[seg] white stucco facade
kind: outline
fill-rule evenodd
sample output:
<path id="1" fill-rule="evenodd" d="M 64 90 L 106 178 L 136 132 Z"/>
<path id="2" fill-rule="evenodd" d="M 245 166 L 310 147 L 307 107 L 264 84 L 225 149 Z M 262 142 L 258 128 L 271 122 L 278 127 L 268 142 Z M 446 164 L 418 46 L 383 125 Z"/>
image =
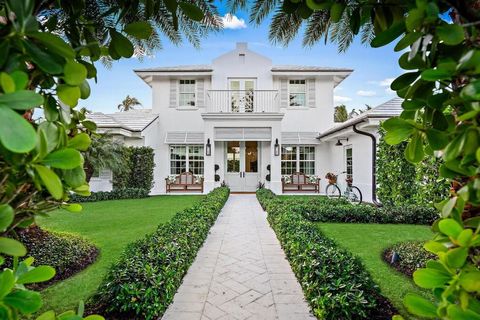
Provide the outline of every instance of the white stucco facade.
<path id="1" fill-rule="evenodd" d="M 152 110 L 131 111 L 132 116 L 140 114 L 147 119 L 133 129 L 129 128 L 129 119 L 123 115 L 130 113 L 106 115 L 93 114 L 100 130 L 112 133 L 128 145 L 143 145 L 152 147 L 155 152 L 154 186 L 151 194 L 162 194 L 166 192 L 165 179 L 186 170 L 203 177 L 205 194 L 224 181 L 234 191 L 254 191 L 259 183 L 263 183 L 277 193 L 282 193 L 282 176 L 299 171 L 322 178 L 320 191 L 326 187 L 324 176 L 328 172 L 340 173 L 346 170 L 345 148 L 352 147 L 354 184 L 360 188 L 366 201 L 372 201 L 372 141 L 370 137 L 353 132 L 352 126 L 337 130 L 334 121 L 333 91 L 336 86 L 351 73 L 350 69 L 301 66 L 274 66 L 271 59 L 249 50 L 246 43 L 238 43 L 235 49 L 213 60 L 210 65 L 179 66 L 134 70 L 152 89 Z M 367 118 L 355 126 L 377 135 L 379 117 L 372 122 Z M 342 142 L 343 146 L 336 146 L 338 139 L 347 139 Z"/>

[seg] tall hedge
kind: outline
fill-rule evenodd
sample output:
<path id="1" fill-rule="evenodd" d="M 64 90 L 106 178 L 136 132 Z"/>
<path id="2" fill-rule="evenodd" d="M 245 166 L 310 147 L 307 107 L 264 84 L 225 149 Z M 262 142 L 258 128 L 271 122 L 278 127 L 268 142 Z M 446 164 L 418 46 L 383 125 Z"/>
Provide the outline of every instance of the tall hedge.
<path id="1" fill-rule="evenodd" d="M 448 193 L 449 185 L 445 179 L 439 177 L 439 168 L 442 160 L 433 156 L 426 158 L 420 163 L 415 166 L 406 160 L 404 154 L 406 146 L 406 141 L 397 145 L 388 145 L 384 138 L 385 131 L 380 128 L 380 136 L 377 153 L 377 181 L 378 187 L 377 192 L 379 199 L 383 204 L 391 206 L 396 206 L 408 204 L 422 205 L 431 204 L 438 201 Z"/>
<path id="2" fill-rule="evenodd" d="M 150 191 L 153 186 L 153 170 L 155 165 L 154 162 L 154 152 L 152 148 L 148 147 L 124 147 L 125 168 L 114 172 L 113 179 L 113 187 L 115 190 L 128 188 L 139 189 L 144 189 Z"/>

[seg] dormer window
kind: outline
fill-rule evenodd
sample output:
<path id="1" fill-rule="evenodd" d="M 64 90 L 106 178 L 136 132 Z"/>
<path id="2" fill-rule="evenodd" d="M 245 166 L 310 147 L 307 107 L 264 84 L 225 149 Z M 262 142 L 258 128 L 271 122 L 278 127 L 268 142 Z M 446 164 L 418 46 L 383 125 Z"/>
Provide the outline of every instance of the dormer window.
<path id="1" fill-rule="evenodd" d="M 289 80 L 289 106 L 292 107 L 305 107 L 306 105 L 306 80 L 302 79 L 303 80 Z"/>
<path id="2" fill-rule="evenodd" d="M 195 80 L 187 79 L 181 79 L 183 80 L 179 80 L 179 107 L 195 107 L 196 103 L 195 102 L 195 87 L 196 83 Z"/>

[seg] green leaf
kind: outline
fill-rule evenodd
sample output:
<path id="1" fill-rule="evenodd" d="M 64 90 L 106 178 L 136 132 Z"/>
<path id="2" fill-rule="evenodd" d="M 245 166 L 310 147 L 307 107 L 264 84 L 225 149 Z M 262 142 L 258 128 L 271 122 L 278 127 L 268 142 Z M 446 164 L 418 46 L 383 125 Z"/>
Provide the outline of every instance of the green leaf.
<path id="1" fill-rule="evenodd" d="M 477 313 L 472 310 L 465 310 L 460 307 L 460 306 L 452 304 L 451 303 L 448 307 L 447 312 L 448 318 L 454 320 L 480 320 L 480 314 Z"/>
<path id="2" fill-rule="evenodd" d="M 114 48 L 115 52 L 119 54 L 122 57 L 129 58 L 133 55 L 134 51 L 133 45 L 132 44 L 128 38 L 127 38 L 120 33 L 114 30 L 115 29 L 110 29 L 111 41 L 110 45 Z"/>
<path id="3" fill-rule="evenodd" d="M 79 151 L 71 148 L 64 148 L 66 149 L 59 150 L 49 154 L 42 160 L 42 164 L 55 168 L 64 169 L 73 169 L 83 164 L 83 158 Z"/>
<path id="4" fill-rule="evenodd" d="M 47 48 L 51 51 L 60 56 L 64 57 L 68 59 L 75 59 L 75 52 L 70 45 L 67 44 L 63 39 L 56 35 L 51 33 L 45 32 L 35 32 L 28 35 L 38 40 Z"/>
<path id="5" fill-rule="evenodd" d="M 408 311 L 413 314 L 424 317 L 429 318 L 436 318 L 437 316 L 436 307 L 433 303 L 418 295 L 409 293 L 404 297 L 404 303 Z"/>
<path id="6" fill-rule="evenodd" d="M 438 130 L 434 129 L 427 129 L 426 134 L 427 140 L 430 146 L 433 150 L 442 150 L 448 143 L 448 135 L 443 131 Z"/>
<path id="7" fill-rule="evenodd" d="M 437 35 L 445 44 L 450 45 L 458 45 L 464 40 L 465 36 L 464 32 L 463 27 L 457 24 L 453 23 L 454 24 L 448 24 L 441 26 L 436 27 L 436 31 Z"/>
<path id="8" fill-rule="evenodd" d="M 14 81 L 16 90 L 20 90 L 25 89 L 28 83 L 29 79 L 27 73 L 24 72 L 19 70 L 14 70 L 10 75 L 13 80 Z"/>
<path id="9" fill-rule="evenodd" d="M 55 172 L 44 166 L 40 165 L 35 165 L 34 167 L 41 179 L 43 183 L 49 192 L 56 200 L 60 200 L 63 195 L 63 188 L 62 183 L 60 179 Z"/>
<path id="10" fill-rule="evenodd" d="M 26 314 L 32 313 L 40 309 L 42 305 L 41 297 L 40 293 L 34 291 L 26 290 L 18 290 L 13 292 L 12 292 L 4 298 L 4 303 L 14 308 L 19 310 L 21 313 Z"/>
<path id="11" fill-rule="evenodd" d="M 394 145 L 406 140 L 410 137 L 413 132 L 413 127 L 408 122 L 403 119 L 396 117 L 387 120 L 382 124 L 383 128 L 388 132 L 385 136 L 385 141 L 389 144 Z"/>
<path id="12" fill-rule="evenodd" d="M 409 73 L 405 73 L 398 77 L 391 83 L 390 88 L 395 91 L 397 91 L 409 86 L 418 78 L 419 74 L 419 72 L 411 72 Z"/>
<path id="13" fill-rule="evenodd" d="M 422 33 L 420 32 L 412 32 L 405 34 L 405 35 L 396 45 L 394 49 L 396 52 L 400 51 L 404 49 L 412 44 L 422 36 Z"/>
<path id="14" fill-rule="evenodd" d="M 371 46 L 375 48 L 381 47 L 386 45 L 398 38 L 398 37 L 404 33 L 405 29 L 405 24 L 403 20 L 402 20 L 395 22 L 386 30 L 377 35 L 376 36 L 371 42 Z"/>
<path id="15" fill-rule="evenodd" d="M 86 317 L 85 316 L 84 320 L 105 320 L 104 317 L 103 317 L 99 315 L 90 315 Z"/>
<path id="16" fill-rule="evenodd" d="M 90 96 L 91 90 L 89 84 L 87 80 L 86 80 L 82 82 L 79 87 L 80 87 L 80 91 L 81 93 L 80 98 L 82 99 L 86 99 Z"/>
<path id="17" fill-rule="evenodd" d="M 421 74 L 421 78 L 424 80 L 429 81 L 433 81 L 446 80 L 450 79 L 453 75 L 452 73 L 446 70 L 440 69 L 436 68 L 438 69 L 430 69 L 424 70 Z"/>
<path id="18" fill-rule="evenodd" d="M 195 21 L 202 21 L 204 17 L 204 14 L 202 10 L 197 6 L 191 3 L 180 1 L 178 3 L 180 7 L 185 14 L 186 16 Z"/>
<path id="19" fill-rule="evenodd" d="M 465 86 L 462 90 L 460 94 L 461 98 L 471 101 L 479 101 L 480 99 L 480 80 L 477 80 Z"/>
<path id="20" fill-rule="evenodd" d="M 405 21 L 406 27 L 409 32 L 413 31 L 420 28 L 424 18 L 424 11 L 420 9 L 413 9 L 409 11 Z"/>
<path id="21" fill-rule="evenodd" d="M 456 221 L 456 220 L 448 218 L 450 219 L 443 219 L 439 222 L 438 226 L 440 231 L 444 234 L 453 238 L 456 239 L 458 236 L 463 230 L 462 226 Z"/>
<path id="22" fill-rule="evenodd" d="M 306 0 L 306 4 L 310 9 L 315 10 L 319 10 L 330 9 L 330 8 L 332 5 L 332 3 L 328 1 L 321 2 L 316 0 Z M 287 1 L 283 2 L 286 3 L 286 2 Z"/>
<path id="23" fill-rule="evenodd" d="M 17 283 L 22 284 L 26 284 L 43 282 L 47 281 L 51 279 L 55 276 L 55 269 L 49 266 L 39 266 L 23 274 L 17 279 Z"/>
<path id="24" fill-rule="evenodd" d="M 23 41 L 24 46 L 28 54 L 36 65 L 45 72 L 54 75 L 62 73 L 63 69 L 62 64 L 51 54 L 45 52 L 38 47 L 31 41 Z"/>
<path id="25" fill-rule="evenodd" d="M 75 136 L 71 139 L 69 140 L 67 146 L 70 148 L 76 149 L 82 151 L 87 151 L 91 143 L 91 139 L 89 135 L 85 133 L 80 133 Z"/>
<path id="26" fill-rule="evenodd" d="M 417 163 L 423 160 L 424 156 L 423 141 L 422 137 L 418 134 L 414 134 L 411 139 L 408 143 L 407 146 L 405 150 L 405 156 L 408 161 L 413 163 Z"/>
<path id="27" fill-rule="evenodd" d="M 12 270 L 8 269 L 4 269 L 4 270 L 0 272 L 0 300 L 4 298 L 13 288 L 15 283 L 15 278 Z"/>
<path id="28" fill-rule="evenodd" d="M 436 254 L 439 252 L 444 252 L 448 251 L 448 249 L 444 244 L 434 241 L 429 241 L 425 243 L 424 248 L 428 251 L 433 253 Z"/>
<path id="29" fill-rule="evenodd" d="M 454 160 L 460 154 L 464 147 L 466 139 L 466 135 L 465 132 L 463 132 L 453 139 L 447 146 L 444 153 L 444 158 L 447 162 L 450 161 Z"/>
<path id="30" fill-rule="evenodd" d="M 420 268 L 415 271 L 413 275 L 414 282 L 419 286 L 423 288 L 430 289 L 439 288 L 445 286 L 446 283 L 451 280 L 451 276 L 445 273 L 435 269 L 425 268 Z"/>
<path id="31" fill-rule="evenodd" d="M 89 191 L 89 186 L 88 184 L 84 184 L 84 185 L 78 187 L 73 190 L 76 193 L 83 196 L 90 196 L 91 194 L 90 189 Z"/>
<path id="32" fill-rule="evenodd" d="M 0 85 L 4 92 L 7 93 L 11 93 L 15 91 L 15 83 L 12 77 L 8 74 L 4 72 L 1 72 L 0 75 Z"/>
<path id="33" fill-rule="evenodd" d="M 26 249 L 23 244 L 16 240 L 9 238 L 4 237 L 0 237 L 0 253 L 3 253 L 12 256 L 23 256 L 27 253 Z"/>
<path id="34" fill-rule="evenodd" d="M 71 60 L 67 61 L 67 62 L 64 67 L 64 79 L 66 83 L 73 86 L 77 86 L 82 84 L 86 78 L 87 76 L 87 69 L 81 64 L 75 61 Z"/>
<path id="35" fill-rule="evenodd" d="M 64 84 L 60 84 L 62 85 L 57 86 L 57 93 L 58 97 L 62 102 L 71 107 L 75 107 L 77 105 L 81 95 L 80 88 L 77 86 L 71 86 Z"/>
<path id="36" fill-rule="evenodd" d="M 96 124 L 92 121 L 86 120 L 84 122 L 83 120 L 81 124 L 87 129 L 91 131 L 95 131 L 97 128 Z"/>
<path id="37" fill-rule="evenodd" d="M 82 211 L 82 206 L 79 204 L 73 203 L 75 204 L 69 204 L 62 206 L 62 208 L 68 211 L 73 213 L 77 213 Z"/>
<path id="38" fill-rule="evenodd" d="M 345 4 L 338 2 L 333 2 L 330 8 L 330 20 L 335 23 L 339 22 L 341 18 L 345 8 Z"/>
<path id="39" fill-rule="evenodd" d="M 36 133 L 31 124 L 16 112 L 4 106 L 0 106 L 0 143 L 7 149 L 16 153 L 24 153 L 28 152 L 34 148 L 36 144 Z"/>
<path id="40" fill-rule="evenodd" d="M 7 107 L 18 110 L 26 110 L 34 108 L 36 106 L 43 104 L 43 97 L 39 94 L 29 90 L 21 90 L 6 94 L 0 95 L 0 107 L 4 106 Z"/>
<path id="41" fill-rule="evenodd" d="M 467 271 L 465 270 L 460 274 L 459 279 L 459 283 L 466 291 L 471 292 L 475 292 L 480 291 L 480 271 L 476 270 L 471 270 Z"/>
<path id="42" fill-rule="evenodd" d="M 148 22 L 140 21 L 138 22 L 134 22 L 129 24 L 124 28 L 124 32 L 130 35 L 139 39 L 148 39 L 152 34 L 153 30 L 151 26 Z"/>
<path id="43" fill-rule="evenodd" d="M 48 311 L 44 313 L 42 313 L 38 318 L 37 316 L 36 320 L 56 320 L 55 312 L 53 311 Z"/>
<path id="44" fill-rule="evenodd" d="M 13 209 L 10 205 L 6 204 L 0 204 L 0 232 L 4 232 L 10 225 L 13 221 L 14 217 L 14 213 Z"/>
<path id="45" fill-rule="evenodd" d="M 447 252 L 445 256 L 447 264 L 452 267 L 455 268 L 461 268 L 465 263 L 466 259 L 468 255 L 468 248 L 466 248 L 460 247 L 462 248 L 457 248 L 451 249 Z"/>
<path id="46" fill-rule="evenodd" d="M 63 177 L 66 183 L 73 188 L 76 188 L 81 186 L 85 184 L 86 180 L 86 177 L 85 172 L 82 166 L 69 170 L 65 170 L 64 173 Z"/>

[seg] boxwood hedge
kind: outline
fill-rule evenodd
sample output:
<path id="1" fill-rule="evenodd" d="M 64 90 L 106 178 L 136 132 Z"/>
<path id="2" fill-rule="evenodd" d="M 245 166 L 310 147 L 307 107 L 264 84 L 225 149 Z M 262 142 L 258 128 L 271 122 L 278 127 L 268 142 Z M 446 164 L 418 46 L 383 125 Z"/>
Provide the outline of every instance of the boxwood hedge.
<path id="1" fill-rule="evenodd" d="M 110 318 L 121 319 L 157 319 L 161 317 L 171 302 L 183 278 L 207 236 L 210 228 L 214 223 L 217 217 L 229 195 L 229 188 L 221 187 L 213 190 L 205 198 L 189 208 L 176 214 L 169 223 L 160 225 L 155 232 L 138 241 L 128 245 L 117 262 L 112 265 L 96 293 L 89 302 L 91 311 L 98 311 Z"/>
<path id="2" fill-rule="evenodd" d="M 391 306 L 387 308 L 378 307 L 387 300 L 382 297 L 378 288 L 360 260 L 347 251 L 337 246 L 334 241 L 328 238 L 311 222 L 307 220 L 296 210 L 292 210 L 291 206 L 284 206 L 285 199 L 277 200 L 270 191 L 261 189 L 257 193 L 258 199 L 262 206 L 267 209 L 269 221 L 277 236 L 280 241 L 293 270 L 303 289 L 306 298 L 310 304 L 315 315 L 320 319 L 377 319 L 379 312 L 388 311 Z"/>
<path id="3" fill-rule="evenodd" d="M 116 189 L 112 191 L 106 191 L 92 192 L 91 195 L 86 197 L 74 194 L 72 194 L 70 198 L 70 202 L 92 202 L 110 200 L 129 199 L 146 198 L 149 194 L 149 190 L 141 188 L 126 188 L 122 189 Z"/>

